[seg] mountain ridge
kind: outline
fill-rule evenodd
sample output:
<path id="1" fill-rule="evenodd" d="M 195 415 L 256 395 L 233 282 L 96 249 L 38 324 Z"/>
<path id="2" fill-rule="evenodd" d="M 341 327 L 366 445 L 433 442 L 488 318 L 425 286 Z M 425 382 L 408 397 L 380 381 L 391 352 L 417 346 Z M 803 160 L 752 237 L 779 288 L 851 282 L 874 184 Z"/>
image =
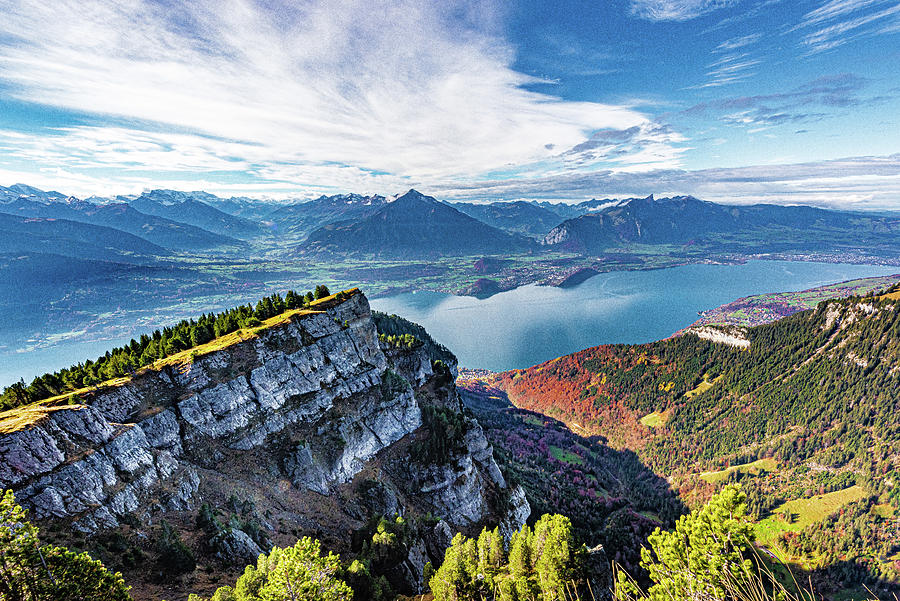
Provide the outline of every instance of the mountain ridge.
<path id="1" fill-rule="evenodd" d="M 765 204 L 743 205 L 724 205 L 698 199 L 692 196 L 678 196 L 658 199 L 652 195 L 615 203 L 599 210 L 568 219 L 549 232 L 543 241 L 544 245 L 564 248 L 580 252 L 601 253 L 607 248 L 624 243 L 687 245 L 709 238 L 735 235 L 745 232 L 761 231 L 765 228 L 789 228 L 797 232 L 825 232 L 838 229 L 847 230 L 858 227 L 861 234 L 869 236 L 874 240 L 895 242 L 900 235 L 900 216 L 885 217 L 881 215 L 838 211 L 807 206 L 789 206 Z M 822 245 L 823 239 L 808 242 L 811 247 Z M 721 241 L 727 245 L 728 239 Z"/>
<path id="2" fill-rule="evenodd" d="M 97 204 L 84 200 L 78 200 L 70 198 L 67 202 L 57 202 L 43 203 L 20 198 L 0 207 L 1 212 L 20 216 L 53 219 L 63 219 L 112 228 L 141 238 L 170 250 L 204 250 L 219 246 L 233 246 L 243 244 L 238 240 L 216 234 L 195 226 L 157 216 L 144 214 L 128 204 L 115 202 L 103 204 Z"/>
<path id="3" fill-rule="evenodd" d="M 108 227 L 64 219 L 16 216 L 0 212 L 0 253 L 7 254 L 38 252 L 63 255 L 83 259 L 114 261 L 125 263 L 150 264 L 172 253 L 171 252 L 142 238 Z"/>
<path id="4" fill-rule="evenodd" d="M 185 193 L 169 190 L 152 190 L 135 197 L 118 197 L 140 212 L 188 224 L 222 236 L 245 239 L 259 235 L 263 230 L 260 224 L 244 218 L 228 214 L 202 201 L 206 193 Z"/>
<path id="5" fill-rule="evenodd" d="M 506 483 L 477 421 L 464 415 L 449 371 L 456 366 L 433 362 L 423 346 L 399 346 L 380 340 L 364 295 L 350 291 L 297 316 L 235 344 L 163 369 L 145 371 L 118 385 L 84 393 L 73 404 L 41 405 L 0 415 L 0 485 L 15 490 L 19 502 L 42 524 L 65 523 L 71 527 L 57 532 L 61 541 L 75 531 L 92 538 L 127 524 L 135 534 L 127 544 L 155 554 L 151 543 L 160 519 L 191 540 L 195 554 L 218 552 L 220 560 L 241 569 L 269 544 L 295 540 L 301 532 L 313 533 L 333 549 L 352 553 L 355 531 L 366 533 L 370 519 L 403 513 L 411 530 L 386 575 L 398 592 L 419 593 L 425 562 L 438 561 L 455 530 L 474 534 L 484 525 L 498 526 L 508 535 L 522 524 L 530 511 L 520 487 Z M 125 569 L 139 599 L 182 593 L 184 584 L 166 574 L 163 585 L 153 584 L 147 565 L 123 566 L 121 556 L 101 554 L 107 563 Z M 216 511 L 228 506 L 230 497 L 247 507 L 242 525 L 233 525 L 208 539 L 199 524 L 204 504 Z M 427 451 L 441 433 L 433 416 L 452 415 L 463 428 L 436 456 Z"/>
<path id="6" fill-rule="evenodd" d="M 373 253 L 390 256 L 434 256 L 477 253 L 494 254 L 516 250 L 521 252 L 533 247 L 527 239 L 507 233 L 483 223 L 432 197 L 411 190 L 383 206 L 373 214 L 360 219 L 337 222 L 318 229 L 311 233 L 301 248 L 306 252 L 317 253 Z"/>

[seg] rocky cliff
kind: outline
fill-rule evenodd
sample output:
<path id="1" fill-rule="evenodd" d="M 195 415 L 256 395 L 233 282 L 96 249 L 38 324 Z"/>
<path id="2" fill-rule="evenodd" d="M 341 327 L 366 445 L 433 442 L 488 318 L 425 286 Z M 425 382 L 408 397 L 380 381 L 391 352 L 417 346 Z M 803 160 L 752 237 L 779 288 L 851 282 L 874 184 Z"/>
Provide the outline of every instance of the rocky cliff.
<path id="1" fill-rule="evenodd" d="M 214 547 L 218 556 L 238 562 L 251 559 L 267 543 L 290 543 L 302 534 L 314 534 L 336 551 L 354 552 L 352 540 L 376 516 L 403 515 L 416 529 L 391 577 L 397 588 L 417 592 L 425 562 L 438 560 L 453 531 L 473 532 L 488 524 L 508 532 L 522 524 L 530 511 L 521 488 L 508 486 L 493 457 L 492 449 L 474 418 L 464 414 L 451 376 L 441 363 L 437 374 L 424 346 L 400 349 L 381 345 L 365 296 L 357 292 L 317 313 L 298 315 L 231 346 L 205 354 L 183 364 L 140 373 L 118 387 L 98 390 L 80 403 L 46 408 L 0 434 L 0 488 L 13 488 L 19 501 L 37 521 L 67 526 L 64 530 L 96 536 L 125 524 L 137 534 L 147 533 L 163 519 L 181 529 L 190 543 L 199 507 L 216 509 L 238 501 L 251 508 L 260 527 L 249 534 L 230 526 Z M 423 407 L 453 413 L 466 424 L 461 440 L 440 458 L 420 452 L 431 438 L 445 434 L 423 422 Z"/>

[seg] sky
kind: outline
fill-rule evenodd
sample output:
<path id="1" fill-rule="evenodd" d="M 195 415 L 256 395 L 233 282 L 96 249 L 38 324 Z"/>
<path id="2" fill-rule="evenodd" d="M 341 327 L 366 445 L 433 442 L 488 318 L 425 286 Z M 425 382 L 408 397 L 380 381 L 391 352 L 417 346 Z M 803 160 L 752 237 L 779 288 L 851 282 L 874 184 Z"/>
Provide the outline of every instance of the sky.
<path id="1" fill-rule="evenodd" d="M 607 197 L 688 194 L 723 203 L 771 202 L 862 209 L 900 209 L 900 2 L 893 0 L 508 0 L 504 2 L 453 0 L 282 1 L 0 0 L 0 186 L 19 182 L 83 197 L 133 193 L 152 188 L 203 190 L 224 196 L 299 198 L 346 192 L 396 194 L 412 187 L 443 199 L 477 201 L 526 199 L 568 201 Z"/>

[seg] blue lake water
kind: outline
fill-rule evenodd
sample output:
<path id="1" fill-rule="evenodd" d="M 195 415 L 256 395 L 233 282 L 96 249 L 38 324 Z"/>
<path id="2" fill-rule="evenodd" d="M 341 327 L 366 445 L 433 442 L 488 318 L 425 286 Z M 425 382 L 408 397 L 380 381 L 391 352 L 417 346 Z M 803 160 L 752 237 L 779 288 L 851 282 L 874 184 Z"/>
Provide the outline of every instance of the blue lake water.
<path id="1" fill-rule="evenodd" d="M 641 343 L 664 338 L 694 322 L 699 311 L 714 308 L 745 296 L 770 292 L 797 291 L 851 279 L 897 273 L 897 266 L 858 265 L 778 261 L 751 261 L 741 265 L 692 265 L 656 270 L 605 273 L 591 278 L 576 287 L 566 289 L 530 285 L 482 299 L 427 292 L 418 292 L 371 300 L 372 307 L 380 311 L 398 314 L 424 326 L 432 336 L 456 353 L 462 366 L 484 368 L 497 371 L 526 367 L 589 347 L 609 343 Z"/>
<path id="2" fill-rule="evenodd" d="M 797 290 L 862 277 L 893 274 L 900 271 L 897 267 L 883 266 L 769 261 L 753 261 L 743 265 L 693 265 L 657 270 L 600 274 L 575 287 L 567 289 L 529 285 L 482 300 L 427 292 L 409 293 L 370 301 L 375 309 L 404 316 L 420 324 L 455 353 L 463 366 L 500 370 L 527 367 L 555 357 L 603 343 L 639 343 L 663 338 L 697 320 L 697 312 L 724 304 L 743 296 L 767 292 Z M 34 376 L 95 357 L 143 332 L 147 328 L 105 340 L 89 340 L 76 336 L 25 351 L 0 353 L 0 388 L 22 378 L 29 382 Z M 118 318 L 122 325 L 135 324 L 135 312 L 124 311 Z"/>

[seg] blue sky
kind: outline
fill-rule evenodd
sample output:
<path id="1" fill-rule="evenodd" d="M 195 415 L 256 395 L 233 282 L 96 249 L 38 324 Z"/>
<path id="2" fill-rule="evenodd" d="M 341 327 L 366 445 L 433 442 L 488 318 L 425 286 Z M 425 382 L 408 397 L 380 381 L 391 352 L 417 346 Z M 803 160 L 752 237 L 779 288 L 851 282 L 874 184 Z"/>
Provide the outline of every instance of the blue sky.
<path id="1" fill-rule="evenodd" d="M 21 182 L 83 196 L 129 193 L 152 187 L 205 190 L 223 195 L 302 197 L 341 191 L 395 193 L 414 187 L 446 199 L 486 200 L 527 198 L 565 200 L 628 195 L 689 193 L 724 202 L 781 202 L 878 209 L 900 207 L 900 2 L 893 0 L 625 0 L 553 2 L 380 1 L 308 2 L 227 0 L 190 2 L 0 0 L 0 186 Z"/>

